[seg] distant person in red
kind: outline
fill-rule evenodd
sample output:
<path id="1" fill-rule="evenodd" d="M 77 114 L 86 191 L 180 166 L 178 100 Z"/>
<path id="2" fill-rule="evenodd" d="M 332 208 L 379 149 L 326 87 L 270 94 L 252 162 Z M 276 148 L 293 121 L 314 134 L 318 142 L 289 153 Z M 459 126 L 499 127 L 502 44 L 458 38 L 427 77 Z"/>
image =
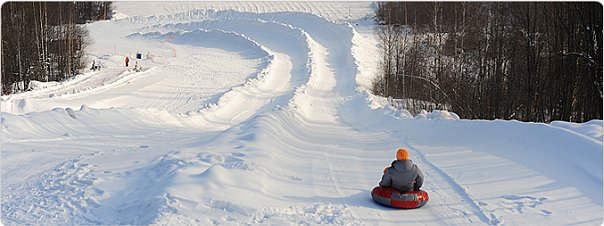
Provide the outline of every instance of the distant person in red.
<path id="1" fill-rule="evenodd" d="M 128 67 L 129 59 L 130 58 L 126 57 L 125 60 L 126 67 Z"/>

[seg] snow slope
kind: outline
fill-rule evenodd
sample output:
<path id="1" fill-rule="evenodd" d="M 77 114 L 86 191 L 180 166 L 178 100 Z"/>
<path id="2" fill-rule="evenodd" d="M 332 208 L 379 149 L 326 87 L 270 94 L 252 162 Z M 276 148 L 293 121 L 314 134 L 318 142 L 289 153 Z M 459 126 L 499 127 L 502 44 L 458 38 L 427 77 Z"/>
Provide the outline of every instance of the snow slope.
<path id="1" fill-rule="evenodd" d="M 38 85 L 35 91 L 2 97 L 1 205 L 2 223 L 9 225 L 32 224 L 168 224 L 172 225 L 247 224 L 296 224 L 390 225 L 413 224 L 446 225 L 532 225 L 601 224 L 603 220 L 602 197 L 602 120 L 581 124 L 558 122 L 548 124 L 498 120 L 459 120 L 453 113 L 438 111 L 416 116 L 383 105 L 384 100 L 366 92 L 375 73 L 379 56 L 375 38 L 371 32 L 372 3 L 363 2 L 117 2 L 118 19 L 87 24 L 94 42 L 89 58 L 103 64 L 103 70 L 86 73 L 66 82 Z M 383 168 L 389 165 L 399 147 L 409 148 L 412 159 L 426 175 L 424 189 L 430 193 L 430 203 L 417 210 L 397 210 L 376 205 L 368 194 L 381 178 Z M 123 58 L 142 52 L 145 59 L 132 61 L 129 68 L 124 67 Z M 134 63 L 143 66 L 142 72 L 131 70 Z"/>

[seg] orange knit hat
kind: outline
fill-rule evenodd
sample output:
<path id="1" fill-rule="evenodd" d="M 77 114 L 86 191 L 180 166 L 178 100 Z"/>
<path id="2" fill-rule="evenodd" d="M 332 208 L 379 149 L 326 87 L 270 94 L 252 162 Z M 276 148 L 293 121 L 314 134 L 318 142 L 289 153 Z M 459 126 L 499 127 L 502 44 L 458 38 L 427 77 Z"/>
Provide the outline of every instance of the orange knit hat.
<path id="1" fill-rule="evenodd" d="M 406 149 L 402 148 L 398 149 L 396 156 L 397 160 L 408 160 L 408 151 Z"/>

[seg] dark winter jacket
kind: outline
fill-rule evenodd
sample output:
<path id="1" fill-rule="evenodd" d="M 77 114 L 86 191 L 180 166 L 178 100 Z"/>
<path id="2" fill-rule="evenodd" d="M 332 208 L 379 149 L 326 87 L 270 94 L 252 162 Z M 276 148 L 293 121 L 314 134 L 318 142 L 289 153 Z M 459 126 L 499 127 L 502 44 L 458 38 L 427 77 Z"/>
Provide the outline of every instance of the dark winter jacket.
<path id="1" fill-rule="evenodd" d="M 392 162 L 392 166 L 385 171 L 381 181 L 378 183 L 382 187 L 391 187 L 401 192 L 417 190 L 423 185 L 423 174 L 419 168 L 409 160 L 397 160 Z"/>

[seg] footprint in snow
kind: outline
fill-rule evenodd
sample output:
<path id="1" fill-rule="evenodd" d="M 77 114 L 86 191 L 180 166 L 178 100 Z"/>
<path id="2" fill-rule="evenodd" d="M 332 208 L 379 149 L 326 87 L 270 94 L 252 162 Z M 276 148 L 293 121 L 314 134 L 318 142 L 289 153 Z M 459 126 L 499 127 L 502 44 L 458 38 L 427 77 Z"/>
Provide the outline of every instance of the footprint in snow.
<path id="1" fill-rule="evenodd" d="M 537 211 L 541 214 L 547 216 L 551 215 L 553 213 L 548 210 L 538 209 L 537 207 L 545 201 L 549 199 L 545 197 L 523 196 L 515 195 L 506 195 L 502 197 L 504 199 L 501 203 L 502 206 L 504 206 L 504 210 L 508 212 L 516 213 L 521 214 L 527 211 Z"/>
<path id="2" fill-rule="evenodd" d="M 293 176 L 292 176 L 287 177 L 291 180 L 296 181 L 302 181 L 303 179 L 299 177 Z"/>
<path id="3" fill-rule="evenodd" d="M 244 153 L 237 152 L 230 154 L 236 157 L 243 157 L 246 155 Z"/>

